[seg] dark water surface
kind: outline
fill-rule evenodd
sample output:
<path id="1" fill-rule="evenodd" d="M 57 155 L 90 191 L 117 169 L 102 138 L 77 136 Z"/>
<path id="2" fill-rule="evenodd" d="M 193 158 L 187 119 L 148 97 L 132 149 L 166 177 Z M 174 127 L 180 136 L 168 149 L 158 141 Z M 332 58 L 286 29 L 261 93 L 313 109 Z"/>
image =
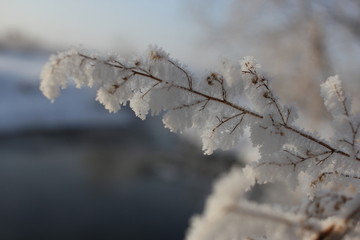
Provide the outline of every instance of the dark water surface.
<path id="1" fill-rule="evenodd" d="M 214 178 L 227 169 L 235 161 L 231 156 L 215 155 L 205 158 L 198 148 L 170 135 L 163 140 L 153 137 L 150 131 L 142 129 L 142 125 L 135 122 L 126 128 L 54 131 L 41 132 L 37 131 L 8 135 L 0 137 L 0 239 L 173 239 L 183 239 L 191 216 L 195 213 L 201 212 L 205 197 L 209 194 Z M 141 137 L 135 135 L 140 131 Z"/>

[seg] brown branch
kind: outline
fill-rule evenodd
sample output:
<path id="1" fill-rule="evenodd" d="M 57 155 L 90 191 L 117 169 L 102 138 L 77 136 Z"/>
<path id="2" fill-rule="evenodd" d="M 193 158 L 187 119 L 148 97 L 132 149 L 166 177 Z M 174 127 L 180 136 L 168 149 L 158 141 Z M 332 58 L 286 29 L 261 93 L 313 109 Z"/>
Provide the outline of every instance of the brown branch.
<path id="1" fill-rule="evenodd" d="M 289 108 L 287 108 L 287 115 L 285 123 L 287 126 L 289 119 L 290 115 L 292 110 Z"/>
<path id="2" fill-rule="evenodd" d="M 346 105 L 347 98 L 344 96 L 343 96 L 342 92 L 338 89 L 336 85 L 334 83 L 333 87 L 335 90 L 335 92 L 339 100 L 342 104 L 342 108 L 343 106 L 345 116 L 348 118 L 348 123 L 352 133 L 352 141 L 351 143 L 346 141 L 346 140 L 343 142 L 349 143 L 352 147 L 353 151 L 355 155 L 357 154 L 356 152 L 355 145 L 356 137 L 360 124 L 360 122 L 356 128 L 353 123 L 350 119 L 351 119 L 351 115 L 349 110 Z M 357 155 L 356 158 L 358 158 Z"/>
<path id="3" fill-rule="evenodd" d="M 257 70 L 251 70 L 247 73 L 253 75 L 253 79 L 252 81 L 255 85 L 259 83 L 260 81 L 260 83 L 257 87 L 257 88 L 264 87 L 266 90 L 264 94 L 263 93 L 263 97 L 270 100 L 275 106 L 281 119 L 283 124 L 286 124 L 286 121 L 284 116 L 281 110 L 280 111 L 280 106 L 275 96 L 270 88 L 268 84 L 268 80 L 265 78 L 261 76 L 260 77 L 256 71 Z"/>
<path id="4" fill-rule="evenodd" d="M 192 89 L 193 82 L 192 78 L 188 72 L 177 64 L 171 60 L 167 59 L 169 60 L 167 61 L 176 67 L 185 74 L 186 78 L 187 78 L 188 84 L 189 89 Z"/>
<path id="5" fill-rule="evenodd" d="M 236 205 L 232 205 L 225 207 L 225 211 L 230 214 L 238 214 L 243 217 L 245 215 L 260 219 L 278 223 L 296 229 L 300 229 L 311 232 L 315 233 L 321 230 L 321 226 L 318 222 L 311 219 L 307 221 L 298 217 L 294 215 L 294 217 L 287 216 L 279 212 L 274 212 L 270 213 L 267 209 L 260 208 L 259 205 L 255 205 L 250 203 L 251 204 L 243 204 L 243 206 L 240 204 Z"/>
<path id="6" fill-rule="evenodd" d="M 326 227 L 315 236 L 314 240 L 340 240 L 342 239 L 355 228 L 356 224 L 357 223 L 360 216 L 360 204 L 358 204 L 345 218 L 341 220 L 341 222 L 334 223 Z"/>
<path id="7" fill-rule="evenodd" d="M 345 98 L 337 87 L 335 83 L 333 86 L 333 87 L 335 90 L 335 92 L 339 100 L 342 104 L 344 111 L 345 115 L 349 117 L 349 112 L 346 106 L 346 96 Z"/>
<path id="8" fill-rule="evenodd" d="M 337 149 L 322 141 L 313 137 L 312 136 L 301 131 L 291 126 L 284 124 L 282 126 L 291 131 L 298 134 L 303 137 L 308 139 L 326 148 L 333 152 L 341 155 L 346 157 L 350 157 L 350 154 L 347 153 L 343 151 Z M 359 161 L 360 161 L 360 158 L 356 156 L 354 160 Z"/>
<path id="9" fill-rule="evenodd" d="M 242 115 L 241 119 L 239 121 L 234 127 L 231 131 L 230 134 L 232 134 L 242 122 L 244 118 L 244 115 Z"/>
<path id="10" fill-rule="evenodd" d="M 225 82 L 223 76 L 222 76 L 219 74 L 213 72 L 206 79 L 209 85 L 213 85 L 213 83 L 214 81 L 219 83 L 221 87 L 221 89 L 222 99 L 226 101 L 227 99 L 227 92 L 224 85 Z"/>
<path id="11" fill-rule="evenodd" d="M 333 153 L 334 152 L 328 151 L 327 151 L 315 154 L 310 154 L 312 153 L 307 152 L 307 156 L 302 156 L 292 152 L 291 151 L 287 149 L 283 149 L 283 151 L 296 158 L 300 160 L 296 161 L 294 161 L 289 157 L 286 158 L 290 161 L 288 162 L 281 163 L 277 162 L 263 162 L 257 165 L 256 167 L 259 167 L 265 165 L 275 165 L 280 167 L 283 166 L 294 166 L 294 171 L 298 164 L 302 163 L 308 160 L 315 159 L 317 165 L 323 162 L 330 157 Z M 322 159 L 317 159 L 320 157 L 325 154 L 329 154 Z"/>
<path id="12" fill-rule="evenodd" d="M 144 96 L 146 95 L 158 85 L 161 83 L 159 82 L 156 83 L 148 90 L 142 95 L 142 98 L 146 97 Z"/>
<path id="13" fill-rule="evenodd" d="M 186 104 L 184 104 L 180 106 L 172 108 L 172 110 L 179 110 L 184 108 L 188 108 L 202 103 L 209 100 L 205 99 L 202 99 L 204 100 L 199 100 L 192 103 Z M 203 109 L 204 109 L 202 106 L 200 110 Z"/>
<path id="14" fill-rule="evenodd" d="M 203 111 L 206 107 L 210 100 L 211 99 L 207 99 L 205 103 L 199 110 L 199 111 Z"/>
<path id="15" fill-rule="evenodd" d="M 318 195 L 316 195 L 312 201 L 308 202 L 308 203 L 305 208 L 305 212 L 307 217 L 309 218 L 313 218 L 314 217 L 319 219 L 323 219 L 329 216 L 333 216 L 335 214 L 330 212 L 326 212 L 325 208 L 328 209 L 332 208 L 332 210 L 336 212 L 340 210 L 346 203 L 354 199 L 351 197 L 341 194 L 330 192 L 326 192 L 326 193 Z"/>
<path id="16" fill-rule="evenodd" d="M 240 112 L 242 113 L 237 114 L 227 118 L 223 119 L 219 119 L 220 123 L 212 129 L 212 134 L 210 135 L 213 135 L 216 130 L 224 124 L 230 120 L 231 120 L 240 116 L 242 116 L 246 113 Z"/>
<path id="17" fill-rule="evenodd" d="M 81 53 L 78 53 L 79 56 L 91 60 L 96 61 L 100 61 L 107 65 L 125 70 L 133 72 L 131 74 L 142 76 L 153 80 L 161 83 L 168 84 L 172 87 L 188 92 L 195 95 L 203 97 L 209 101 L 212 101 L 220 103 L 232 108 L 238 110 L 243 114 L 246 114 L 258 119 L 264 118 L 263 116 L 255 112 L 233 103 L 223 98 L 214 97 L 196 90 L 191 87 L 185 87 L 180 85 L 174 84 L 168 81 L 159 78 L 153 75 L 149 72 L 136 66 L 136 67 L 129 68 L 117 61 L 111 60 L 99 60 L 96 58 L 85 55 Z M 315 138 L 310 135 L 299 130 L 292 126 L 287 125 L 284 117 L 280 110 L 279 106 L 277 106 L 278 111 L 282 119 L 283 123 L 280 125 L 288 130 L 293 132 L 309 140 L 322 146 L 335 153 L 339 154 L 343 156 L 350 157 L 350 154 L 343 151 L 339 150 L 320 140 Z M 244 71 L 242 72 L 255 75 L 257 73 L 253 71 Z M 191 80 L 190 75 L 186 74 L 190 85 Z M 360 157 L 355 157 L 355 161 L 360 161 Z M 184 69 L 180 68 L 183 72 L 187 73 Z M 266 78 L 261 80 L 265 83 Z M 259 78 L 253 80 L 259 81 Z M 266 85 L 268 89 L 268 85 L 266 84 Z"/>
<path id="18" fill-rule="evenodd" d="M 323 181 L 329 175 L 334 175 L 346 178 L 350 178 L 360 180 L 360 176 L 352 175 L 347 174 L 339 172 L 340 171 L 335 171 L 331 172 L 324 172 L 319 175 L 316 179 L 311 182 L 311 186 L 314 187 L 316 187 L 317 184 Z"/>
<path id="19" fill-rule="evenodd" d="M 134 74 L 149 78 L 156 81 L 171 85 L 171 87 L 175 87 L 175 88 L 189 92 L 195 95 L 201 96 L 209 100 L 210 101 L 218 102 L 223 104 L 252 116 L 256 118 L 262 119 L 264 117 L 256 113 L 245 108 L 234 104 L 225 100 L 211 96 L 193 89 L 190 89 L 179 85 L 173 84 L 167 81 L 158 78 L 150 74 L 141 72 L 135 70 L 131 70 Z"/>

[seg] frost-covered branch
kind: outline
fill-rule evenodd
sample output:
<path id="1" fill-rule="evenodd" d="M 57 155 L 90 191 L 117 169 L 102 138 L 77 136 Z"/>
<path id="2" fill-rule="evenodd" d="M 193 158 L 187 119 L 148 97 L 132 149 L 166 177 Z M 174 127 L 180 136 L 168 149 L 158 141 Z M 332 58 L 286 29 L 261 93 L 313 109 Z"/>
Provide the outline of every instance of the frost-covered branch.
<path id="1" fill-rule="evenodd" d="M 164 113 L 163 118 L 164 125 L 172 131 L 180 133 L 189 128 L 197 129 L 202 139 L 204 154 L 210 154 L 217 149 L 225 150 L 236 147 L 245 129 L 249 129 L 252 144 L 258 148 L 262 158 L 252 160 L 244 174 L 240 169 L 238 185 L 242 184 L 241 180 L 247 179 L 248 185 L 227 187 L 232 191 L 225 191 L 226 197 L 215 194 L 210 199 L 203 216 L 193 223 L 187 239 L 230 239 L 247 237 L 249 239 L 279 239 L 277 233 L 290 239 L 333 239 L 354 233 L 360 207 L 353 207 L 360 189 L 360 178 L 358 171 L 360 164 L 359 148 L 360 115 L 351 112 L 351 97 L 346 95 L 337 76 L 331 77 L 321 85 L 321 94 L 327 109 L 333 117 L 332 126 L 334 133 L 332 138 L 326 139 L 296 126 L 297 112 L 295 108 L 281 103 L 273 90 L 269 79 L 261 72 L 260 67 L 252 57 L 246 57 L 239 63 L 224 61 L 218 70 L 210 72 L 204 77 L 197 77 L 184 66 L 157 47 L 152 47 L 142 56 L 131 59 L 123 59 L 117 56 L 103 56 L 75 50 L 52 56 L 42 71 L 40 87 L 46 97 L 53 100 L 60 95 L 60 90 L 66 87 L 71 79 L 77 87 L 87 86 L 97 88 L 97 99 L 111 112 L 115 112 L 128 103 L 138 117 L 144 120 L 149 112 L 154 115 Z M 298 188 L 304 199 L 301 206 L 293 206 L 291 210 L 266 204 L 262 205 L 255 205 L 246 201 L 246 191 L 254 186 L 255 181 L 260 184 L 280 181 L 292 190 Z M 250 230 L 239 226 L 240 222 L 233 219 L 242 216 L 258 221 L 280 226 L 277 232 L 269 231 L 262 225 Z M 288 232 L 279 229 L 284 227 L 294 229 Z M 350 210 L 351 214 L 343 215 Z"/>

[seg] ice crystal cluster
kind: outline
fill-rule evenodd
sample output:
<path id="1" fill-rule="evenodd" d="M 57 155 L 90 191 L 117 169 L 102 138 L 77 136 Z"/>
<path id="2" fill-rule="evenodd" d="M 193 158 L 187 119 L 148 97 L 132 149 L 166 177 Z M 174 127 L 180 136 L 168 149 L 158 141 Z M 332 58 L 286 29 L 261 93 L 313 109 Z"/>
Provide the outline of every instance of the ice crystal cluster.
<path id="1" fill-rule="evenodd" d="M 235 168 L 215 184 L 213 193 L 208 199 L 203 214 L 193 217 L 186 239 L 190 240 L 281 239 L 360 239 L 360 229 L 356 227 L 360 216 L 360 155 L 359 137 L 360 115 L 351 112 L 351 98 L 343 90 L 338 76 L 331 77 L 321 85 L 321 92 L 326 108 L 332 116 L 332 127 L 335 133 L 331 138 L 326 139 L 296 126 L 294 122 L 297 118 L 296 109 L 290 105 L 282 105 L 273 90 L 268 79 L 252 57 L 245 57 L 239 63 L 227 61 L 222 63 L 218 70 L 209 73 L 203 77 L 196 77 L 184 66 L 159 47 L 150 47 L 144 55 L 130 59 L 123 59 L 117 56 L 97 56 L 91 53 L 73 50 L 52 56 L 42 71 L 40 88 L 46 97 L 53 101 L 72 80 L 77 87 L 87 86 L 97 88 L 97 99 L 111 112 L 118 112 L 123 105 L 128 104 L 139 118 L 144 119 L 150 113 L 154 115 L 162 113 L 164 126 L 172 131 L 180 133 L 189 128 L 197 129 L 202 140 L 204 154 L 211 154 L 216 148 L 225 150 L 236 147 L 245 129 L 249 129 L 252 144 L 258 148 L 261 155 L 260 159 L 253 159 L 245 168 Z M 287 204 L 251 201 L 247 193 L 256 185 L 267 184 L 281 182 L 290 195 L 298 196 L 298 202 L 291 201 Z"/>

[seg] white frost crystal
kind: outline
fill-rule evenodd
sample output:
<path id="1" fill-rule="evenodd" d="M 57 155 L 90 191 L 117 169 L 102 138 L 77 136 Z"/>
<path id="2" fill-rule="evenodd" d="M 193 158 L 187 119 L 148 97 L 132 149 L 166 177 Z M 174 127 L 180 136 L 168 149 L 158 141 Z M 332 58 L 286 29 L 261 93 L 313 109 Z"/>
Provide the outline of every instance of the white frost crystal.
<path id="1" fill-rule="evenodd" d="M 237 146 L 245 129 L 249 129 L 252 144 L 259 149 L 260 159 L 254 159 L 243 169 L 235 168 L 217 182 L 213 193 L 208 200 L 203 214 L 195 217 L 187 234 L 187 240 L 279 239 L 360 239 L 359 230 L 355 227 L 360 215 L 360 176 L 359 172 L 360 162 L 359 134 L 360 130 L 360 115 L 352 113 L 350 97 L 344 93 L 338 76 L 331 77 L 321 85 L 321 92 L 326 107 L 333 117 L 334 136 L 330 139 L 324 139 L 315 134 L 299 128 L 294 123 L 297 117 L 297 113 L 294 107 L 280 103 L 270 84 L 253 57 L 245 57 L 238 65 L 225 60 L 218 71 L 210 72 L 204 79 L 196 78 L 181 64 L 162 49 L 151 46 L 143 56 L 128 60 L 122 59 L 116 56 L 95 56 L 74 50 L 52 56 L 42 70 L 40 88 L 45 96 L 53 101 L 60 95 L 60 91 L 68 86 L 69 81 L 74 81 L 76 87 L 89 86 L 97 89 L 97 99 L 111 112 L 116 112 L 128 103 L 138 117 L 145 120 L 147 113 L 156 114 L 164 113 L 163 124 L 172 131 L 181 133 L 190 128 L 197 129 L 202 140 L 204 153 L 210 154 L 217 149 L 227 150 Z M 252 189 L 255 183 L 263 184 L 280 181 L 288 190 L 290 196 L 294 196 L 294 192 L 300 196 L 296 204 L 289 202 L 287 206 L 267 203 L 255 203 L 249 200 L 247 192 Z"/>

